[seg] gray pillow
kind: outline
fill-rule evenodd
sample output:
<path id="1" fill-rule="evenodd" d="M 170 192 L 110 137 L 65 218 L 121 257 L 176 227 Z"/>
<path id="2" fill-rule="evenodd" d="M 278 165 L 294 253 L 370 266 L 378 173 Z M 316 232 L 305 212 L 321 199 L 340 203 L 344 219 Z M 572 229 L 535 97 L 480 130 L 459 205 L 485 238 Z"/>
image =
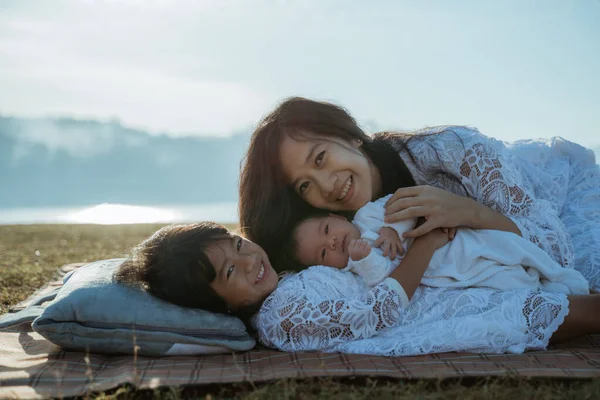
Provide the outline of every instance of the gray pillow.
<path id="1" fill-rule="evenodd" d="M 125 259 L 113 259 L 95 262 L 84 266 L 68 274 L 64 279 L 64 284 L 54 299 L 33 322 L 33 329 L 53 343 L 67 349 L 107 353 L 124 353 L 154 356 L 212 354 L 248 350 L 255 346 L 255 341 L 247 332 L 244 324 L 237 318 L 228 315 L 211 313 L 203 310 L 179 307 L 159 299 L 140 289 L 113 282 L 113 273 Z"/>

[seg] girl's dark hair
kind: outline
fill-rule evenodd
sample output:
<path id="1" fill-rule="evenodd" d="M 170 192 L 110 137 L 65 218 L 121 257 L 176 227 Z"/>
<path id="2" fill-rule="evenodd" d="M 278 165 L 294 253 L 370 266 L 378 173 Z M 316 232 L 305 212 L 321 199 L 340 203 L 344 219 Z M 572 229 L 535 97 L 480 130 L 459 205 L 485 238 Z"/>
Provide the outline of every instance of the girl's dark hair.
<path id="1" fill-rule="evenodd" d="M 141 287 L 157 297 L 180 306 L 198 308 L 213 312 L 228 313 L 226 302 L 210 286 L 216 277 L 215 269 L 206 253 L 207 249 L 217 241 L 231 238 L 231 233 L 224 226 L 211 222 L 203 222 L 194 224 L 178 225 L 163 227 L 132 250 L 131 255 L 115 272 L 114 279 L 119 282 Z M 260 305 L 254 305 L 251 310 L 231 310 L 232 314 L 242 318 L 246 324 Z"/>
<path id="2" fill-rule="evenodd" d="M 326 140 L 329 136 L 349 141 L 359 139 L 363 142 L 361 148 L 380 172 L 383 186 L 381 196 L 389 194 L 401 187 L 414 186 L 415 181 L 410 171 L 399 155 L 400 150 L 406 152 L 413 162 L 418 164 L 408 145 L 410 141 L 430 135 L 415 135 L 407 133 L 378 133 L 371 137 L 360 128 L 353 117 L 344 109 L 331 103 L 315 101 L 299 97 L 293 97 L 284 101 L 261 121 L 251 137 L 250 144 L 244 160 L 240 176 L 239 197 L 239 214 L 242 233 L 249 239 L 260 245 L 275 262 L 275 268 L 279 271 L 287 270 L 286 265 L 278 264 L 277 260 L 285 260 L 282 250 L 282 239 L 287 238 L 291 229 L 297 225 L 299 221 L 317 210 L 302 199 L 285 180 L 280 160 L 280 146 L 286 135 L 296 139 L 305 140 L 307 135 Z M 433 175 L 445 174 L 442 170 L 433 171 Z M 352 214 L 344 213 L 348 218 Z"/>

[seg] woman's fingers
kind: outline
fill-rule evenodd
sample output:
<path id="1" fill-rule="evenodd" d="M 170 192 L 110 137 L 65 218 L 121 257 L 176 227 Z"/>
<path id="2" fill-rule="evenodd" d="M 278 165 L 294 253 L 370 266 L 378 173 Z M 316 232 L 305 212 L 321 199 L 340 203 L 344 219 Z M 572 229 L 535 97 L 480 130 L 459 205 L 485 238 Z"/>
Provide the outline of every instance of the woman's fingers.
<path id="1" fill-rule="evenodd" d="M 452 240 L 453 240 L 456 234 L 458 228 L 456 227 L 452 227 L 454 228 L 450 228 L 449 233 L 449 239 Z"/>
<path id="2" fill-rule="evenodd" d="M 402 198 L 388 204 L 385 208 L 385 215 L 389 215 L 396 212 L 409 208 L 409 207 L 418 206 L 422 204 L 422 199 L 415 197 L 409 197 L 407 198 Z"/>
<path id="3" fill-rule="evenodd" d="M 422 217 L 428 215 L 428 208 L 421 206 L 414 206 L 394 213 L 386 216 L 384 221 L 387 223 L 391 223 L 400 221 L 412 218 Z"/>
<path id="4" fill-rule="evenodd" d="M 424 223 L 418 227 L 412 230 L 405 233 L 404 233 L 403 237 L 406 238 L 415 238 L 423 235 L 429 232 L 434 229 L 438 228 L 439 227 L 430 220 L 429 220 Z"/>
<path id="5" fill-rule="evenodd" d="M 385 204 L 386 209 L 390 204 L 395 202 L 399 199 L 407 197 L 415 197 L 422 193 L 423 189 L 427 186 L 411 186 L 397 189 L 394 194 L 389 198 Z"/>

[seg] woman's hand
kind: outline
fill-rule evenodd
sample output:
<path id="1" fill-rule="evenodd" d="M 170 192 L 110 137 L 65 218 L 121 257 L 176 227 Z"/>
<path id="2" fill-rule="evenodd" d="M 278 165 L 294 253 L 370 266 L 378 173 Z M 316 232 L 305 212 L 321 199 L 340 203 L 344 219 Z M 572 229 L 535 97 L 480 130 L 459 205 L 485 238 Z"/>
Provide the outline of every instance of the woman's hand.
<path id="1" fill-rule="evenodd" d="M 380 236 L 378 238 L 374 243 L 375 247 L 381 248 L 384 257 L 388 257 L 392 261 L 395 259 L 397 254 L 402 255 L 404 254 L 404 249 L 402 245 L 402 241 L 397 232 L 393 228 L 389 227 L 382 227 L 378 232 Z"/>
<path id="2" fill-rule="evenodd" d="M 442 247 L 446 244 L 451 240 L 447 231 L 446 233 L 442 228 L 438 228 L 432 230 L 424 235 L 422 238 L 430 244 L 436 250 Z"/>
<path id="3" fill-rule="evenodd" d="M 451 228 L 462 226 L 474 227 L 474 222 L 481 213 L 493 212 L 489 208 L 469 198 L 457 195 L 445 190 L 430 186 L 417 186 L 398 189 L 386 203 L 385 222 L 389 223 L 417 217 L 425 217 L 426 222 L 403 235 L 403 238 L 418 237 L 440 227 Z"/>
<path id="4" fill-rule="evenodd" d="M 458 229 L 458 227 L 454 227 L 450 228 L 441 228 L 443 232 L 448 234 L 448 236 L 449 240 L 453 240 L 455 236 Z"/>

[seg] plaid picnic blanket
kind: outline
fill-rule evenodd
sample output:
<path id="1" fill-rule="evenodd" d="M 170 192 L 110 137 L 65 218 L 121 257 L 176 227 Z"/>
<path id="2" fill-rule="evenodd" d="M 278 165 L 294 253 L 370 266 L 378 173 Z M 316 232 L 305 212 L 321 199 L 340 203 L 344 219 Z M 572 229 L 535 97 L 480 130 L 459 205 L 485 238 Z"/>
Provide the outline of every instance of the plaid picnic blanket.
<path id="1" fill-rule="evenodd" d="M 14 332 L 0 332 L 0 398 L 40 398 L 77 396 L 96 391 L 105 391 L 127 383 L 141 389 L 156 388 L 162 386 L 175 386 L 243 382 L 256 383 L 284 378 L 337 377 L 379 377 L 411 379 L 490 376 L 584 378 L 600 377 L 600 335 L 590 335 L 573 342 L 554 347 L 548 351 L 532 352 L 520 355 L 501 355 L 462 353 L 450 353 L 405 357 L 387 357 L 309 352 L 285 353 L 260 347 L 248 352 L 196 357 L 166 357 L 160 358 L 105 355 L 63 351 L 26 327 Z M 61 283 L 53 282 L 45 290 L 51 290 Z M 62 269 L 63 273 L 77 266 L 72 265 Z"/>

